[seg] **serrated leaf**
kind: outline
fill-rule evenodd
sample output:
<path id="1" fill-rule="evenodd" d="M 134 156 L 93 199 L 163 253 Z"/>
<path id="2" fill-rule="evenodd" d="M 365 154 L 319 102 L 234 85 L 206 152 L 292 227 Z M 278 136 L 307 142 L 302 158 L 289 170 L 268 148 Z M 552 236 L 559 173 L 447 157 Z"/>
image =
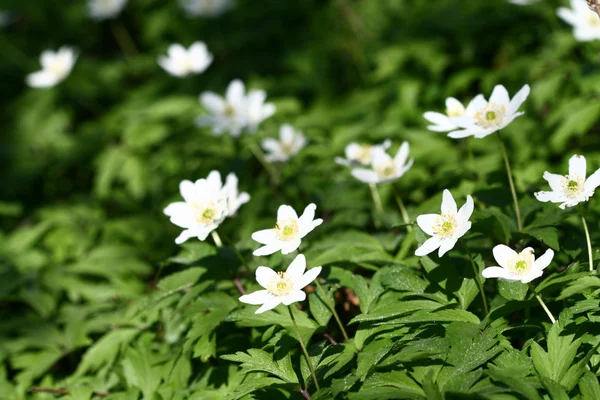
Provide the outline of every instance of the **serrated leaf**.
<path id="1" fill-rule="evenodd" d="M 283 366 L 273 359 L 271 355 L 265 351 L 260 349 L 248 349 L 246 353 L 238 351 L 234 354 L 230 354 L 221 356 L 223 359 L 240 363 L 245 372 L 246 373 L 259 371 L 260 372 L 266 372 L 276 376 L 286 382 L 291 383 L 298 383 L 298 379 L 295 373 L 288 367 Z"/>

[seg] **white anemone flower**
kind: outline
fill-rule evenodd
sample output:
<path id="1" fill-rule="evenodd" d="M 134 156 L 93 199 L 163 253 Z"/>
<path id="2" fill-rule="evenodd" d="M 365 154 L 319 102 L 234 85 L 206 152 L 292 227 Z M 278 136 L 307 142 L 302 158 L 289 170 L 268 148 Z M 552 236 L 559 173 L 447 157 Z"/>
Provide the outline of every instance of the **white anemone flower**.
<path id="1" fill-rule="evenodd" d="M 170 45 L 167 51 L 167 56 L 160 56 L 157 61 L 160 66 L 171 75 L 178 77 L 184 77 L 191 74 L 198 74 L 204 72 L 213 61 L 213 55 L 209 52 L 205 43 L 201 41 L 196 41 L 187 49 L 179 44 L 174 44 Z"/>
<path id="2" fill-rule="evenodd" d="M 535 193 L 535 196 L 539 201 L 546 202 L 563 203 L 558 206 L 562 209 L 575 206 L 579 203 L 587 201 L 593 195 L 595 190 L 600 184 L 600 168 L 586 179 L 586 160 L 584 156 L 580 155 L 573 155 L 569 161 L 569 172 L 566 176 L 555 174 L 545 171 L 543 177 L 549 184 L 552 191 L 543 191 Z"/>
<path id="3" fill-rule="evenodd" d="M 195 182 L 185 180 L 180 183 L 180 192 L 185 202 L 177 202 L 169 204 L 163 211 L 169 217 L 172 223 L 185 229 L 176 239 L 175 243 L 180 244 L 193 237 L 197 237 L 201 241 L 205 240 L 209 234 L 219 226 L 226 217 L 234 214 L 241 205 L 248 201 L 250 197 L 246 192 L 238 195 L 237 178 L 233 173 L 228 175 L 226 185 L 222 185 L 221 174 L 217 171 L 211 171 L 206 179 L 200 179 Z"/>
<path id="4" fill-rule="evenodd" d="M 115 18 L 120 14 L 126 5 L 127 0 L 88 0 L 88 10 L 89 16 L 93 19 L 98 21 L 103 20 Z"/>
<path id="5" fill-rule="evenodd" d="M 391 145 L 391 140 L 387 139 L 382 143 L 377 145 L 361 144 L 353 142 L 349 143 L 345 148 L 345 154 L 346 158 L 336 157 L 335 162 L 340 165 L 345 166 L 369 166 L 372 161 L 374 152 L 387 150 Z"/>
<path id="6" fill-rule="evenodd" d="M 504 86 L 496 84 L 488 101 L 481 95 L 474 98 L 468 106 L 464 116 L 454 118 L 453 121 L 460 129 L 451 132 L 447 135 L 452 138 L 462 138 L 470 136 L 477 138 L 483 138 L 493 133 L 506 127 L 515 119 L 525 113 L 518 111 L 521 106 L 528 96 L 530 91 L 529 85 L 524 85 L 511 100 L 508 93 Z"/>
<path id="7" fill-rule="evenodd" d="M 233 6 L 233 0 L 180 0 L 179 2 L 186 14 L 190 17 L 218 17 L 228 10 Z"/>
<path id="8" fill-rule="evenodd" d="M 426 214 L 418 216 L 416 220 L 418 225 L 424 232 L 432 237 L 428 239 L 415 251 L 415 255 L 420 256 L 424 256 L 434 251 L 439 248 L 438 256 L 441 257 L 455 246 L 458 240 L 470 229 L 472 224 L 469 220 L 472 214 L 474 207 L 472 196 L 467 196 L 466 202 L 457 212 L 457 205 L 450 191 L 446 189 L 443 192 L 441 207 L 441 214 Z"/>
<path id="9" fill-rule="evenodd" d="M 300 130 L 296 130 L 290 124 L 285 124 L 280 127 L 279 134 L 279 140 L 271 138 L 264 139 L 261 143 L 261 146 L 266 153 L 265 159 L 269 162 L 285 162 L 298 153 L 301 149 L 305 147 L 307 143 L 307 139 Z"/>
<path id="10" fill-rule="evenodd" d="M 255 132 L 260 124 L 265 120 L 271 117 L 275 113 L 276 109 L 275 105 L 271 103 L 265 103 L 267 95 L 264 90 L 250 90 L 246 98 L 245 105 L 245 112 L 246 126 L 249 132 Z"/>
<path id="11" fill-rule="evenodd" d="M 584 42 L 587 41 L 591 41 L 600 39 L 600 19 L 597 13 L 588 7 L 586 0 L 571 0 L 571 8 L 561 7 L 557 10 L 557 15 L 562 19 L 573 27 L 573 34 L 576 40 Z"/>
<path id="12" fill-rule="evenodd" d="M 404 175 L 413 165 L 413 159 L 408 160 L 409 152 L 409 144 L 405 141 L 401 145 L 394 159 L 382 149 L 375 150 L 371 161 L 371 169 L 363 168 L 356 168 L 352 169 L 351 173 L 354 177 L 362 182 L 370 184 L 377 184 L 395 181 Z"/>
<path id="13" fill-rule="evenodd" d="M 450 97 L 445 100 L 446 109 L 444 114 L 437 112 L 428 111 L 423 114 L 424 118 L 429 121 L 432 125 L 427 126 L 427 130 L 438 132 L 449 132 L 459 127 L 453 122 L 454 118 L 465 115 L 466 110 L 463 104 L 458 100 L 452 97 Z"/>
<path id="14" fill-rule="evenodd" d="M 254 314 L 259 314 L 273 309 L 282 303 L 287 306 L 293 303 L 306 300 L 306 294 L 302 289 L 315 280 L 322 270 L 321 265 L 306 271 L 306 260 L 304 255 L 299 254 L 294 259 L 285 272 L 276 272 L 270 268 L 262 266 L 258 267 L 255 274 L 257 281 L 264 289 L 240 297 L 239 300 L 244 303 L 254 305 L 262 305 Z"/>
<path id="15" fill-rule="evenodd" d="M 224 98 L 213 92 L 204 92 L 200 95 L 199 100 L 202 105 L 211 115 L 198 118 L 197 125 L 202 126 L 212 126 L 213 134 L 218 135 L 227 132 L 233 137 L 239 137 L 245 125 L 245 88 L 243 82 L 239 80 L 233 80 L 228 87 Z"/>
<path id="16" fill-rule="evenodd" d="M 264 256 L 269 255 L 281 250 L 281 254 L 288 254 L 296 250 L 300 245 L 302 239 L 315 228 L 323 223 L 323 219 L 314 219 L 316 209 L 316 205 L 311 202 L 305 209 L 300 218 L 292 207 L 288 205 L 281 205 L 278 210 L 277 215 L 277 222 L 274 228 L 262 230 L 255 232 L 251 235 L 252 239 L 264 245 L 253 252 L 254 256 Z"/>
<path id="17" fill-rule="evenodd" d="M 509 281 L 520 281 L 523 283 L 528 283 L 541 276 L 544 270 L 552 261 L 554 254 L 553 250 L 549 249 L 539 258 L 535 261 L 534 250 L 529 247 L 518 253 L 506 245 L 496 245 L 493 250 L 494 257 L 499 266 L 486 267 L 482 272 L 483 277 L 488 278 L 498 278 Z"/>
<path id="18" fill-rule="evenodd" d="M 27 75 L 26 82 L 30 87 L 41 88 L 53 87 L 65 79 L 70 74 L 78 56 L 77 52 L 72 48 L 67 46 L 63 46 L 56 52 L 49 50 L 43 51 L 40 57 L 40 61 L 42 70 Z"/>

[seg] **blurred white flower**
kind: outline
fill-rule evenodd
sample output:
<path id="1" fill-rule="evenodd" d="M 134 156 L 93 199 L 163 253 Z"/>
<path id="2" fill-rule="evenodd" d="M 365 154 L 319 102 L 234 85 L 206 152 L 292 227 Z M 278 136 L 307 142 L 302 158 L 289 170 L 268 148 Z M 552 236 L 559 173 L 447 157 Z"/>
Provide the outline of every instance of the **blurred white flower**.
<path id="1" fill-rule="evenodd" d="M 494 257 L 499 266 L 494 266 L 486 268 L 482 271 L 482 275 L 486 278 L 498 278 L 509 281 L 520 281 L 523 283 L 528 283 L 542 275 L 545 268 L 551 263 L 554 254 L 553 250 L 549 249 L 539 258 L 535 261 L 534 250 L 529 247 L 518 253 L 507 246 L 503 245 L 496 245 L 493 250 Z"/>
<path id="2" fill-rule="evenodd" d="M 88 12 L 90 17 L 95 20 L 102 20 L 116 18 L 122 11 L 126 5 L 127 0 L 88 0 Z"/>
<path id="3" fill-rule="evenodd" d="M 224 132 L 228 132 L 233 137 L 239 137 L 245 128 L 248 132 L 254 132 L 260 123 L 265 119 L 273 115 L 275 111 L 275 106 L 270 103 L 264 103 L 267 94 L 261 90 L 252 90 L 245 96 L 245 85 L 239 80 L 234 80 L 229 85 L 224 98 L 213 92 L 204 92 L 200 95 L 199 100 L 202 105 L 211 115 L 199 117 L 195 123 L 199 126 L 211 126 L 214 135 L 220 135 Z"/>
<path id="4" fill-rule="evenodd" d="M 218 17 L 233 6 L 233 0 L 180 0 L 180 4 L 181 6 L 189 17 Z"/>
<path id="5" fill-rule="evenodd" d="M 505 87 L 501 85 L 496 85 L 493 90 L 489 102 L 481 95 L 476 96 L 468 106 L 464 116 L 454 118 L 453 121 L 461 129 L 450 132 L 448 136 L 452 138 L 462 138 L 470 136 L 477 138 L 483 138 L 507 126 L 516 118 L 524 114 L 524 112 L 518 112 L 519 108 L 528 97 L 530 90 L 529 85 L 524 85 L 511 100 Z"/>
<path id="6" fill-rule="evenodd" d="M 376 149 L 372 154 L 371 169 L 363 168 L 356 168 L 352 169 L 351 173 L 354 177 L 362 182 L 370 184 L 377 184 L 395 181 L 401 177 L 412 167 L 413 159 L 408 160 L 409 152 L 409 144 L 405 140 L 400 147 L 394 159 L 381 148 Z"/>
<path id="7" fill-rule="evenodd" d="M 345 166 L 369 166 L 372 161 L 374 152 L 382 150 L 383 151 L 387 150 L 391 145 L 391 140 L 387 139 L 381 144 L 376 145 L 360 144 L 353 142 L 349 144 L 345 147 L 345 154 L 346 158 L 336 157 L 335 162 L 340 165 Z"/>
<path id="8" fill-rule="evenodd" d="M 264 139 L 261 143 L 261 147 L 267 152 L 265 159 L 270 162 L 286 162 L 293 156 L 306 146 L 307 140 L 300 130 L 295 130 L 290 124 L 285 124 L 280 127 L 279 136 L 279 140 L 271 138 Z"/>
<path id="9" fill-rule="evenodd" d="M 462 103 L 453 97 L 450 97 L 445 100 L 446 107 L 445 114 L 429 111 L 424 113 L 423 117 L 434 125 L 426 126 L 430 131 L 441 132 L 447 132 L 455 129 L 459 127 L 452 121 L 456 117 L 460 117 L 465 115 L 466 110 Z"/>
<path id="10" fill-rule="evenodd" d="M 449 190 L 445 189 L 443 195 L 441 206 L 441 214 L 426 214 L 418 216 L 416 220 L 418 225 L 424 232 L 432 237 L 428 239 L 415 251 L 415 255 L 422 256 L 429 254 L 439 248 L 438 256 L 441 257 L 455 246 L 459 238 L 463 236 L 471 227 L 470 218 L 474 208 L 473 200 L 471 196 L 467 196 L 466 202 L 457 212 L 457 205 L 452 195 Z"/>
<path id="11" fill-rule="evenodd" d="M 545 171 L 543 177 L 549 184 L 552 191 L 543 191 L 535 193 L 535 197 L 540 201 L 547 202 L 562 203 L 559 207 L 563 209 L 574 206 L 581 202 L 587 201 L 593 195 L 595 190 L 600 184 L 600 168 L 586 179 L 586 160 L 584 156 L 580 155 L 573 155 L 569 161 L 569 174 L 564 176 Z"/>
<path id="12" fill-rule="evenodd" d="M 52 87 L 64 80 L 70 73 L 77 59 L 78 55 L 76 51 L 72 48 L 67 46 L 63 46 L 56 52 L 49 50 L 43 51 L 40 57 L 40 61 L 42 70 L 29 74 L 26 78 L 26 82 L 30 87 L 41 88 Z"/>
<path id="13" fill-rule="evenodd" d="M 299 254 L 294 259 L 285 272 L 276 272 L 270 268 L 262 266 L 258 267 L 255 274 L 257 282 L 265 289 L 241 296 L 239 300 L 244 303 L 254 305 L 262 305 L 254 314 L 259 314 L 272 309 L 283 303 L 286 306 L 296 302 L 304 301 L 306 298 L 306 294 L 302 289 L 315 280 L 322 270 L 320 266 L 312 268 L 306 272 L 306 260 L 304 255 Z"/>
<path id="14" fill-rule="evenodd" d="M 528 5 L 533 4 L 539 1 L 540 0 L 509 0 L 510 3 L 518 5 Z"/>
<path id="15" fill-rule="evenodd" d="M 163 211 L 169 217 L 171 222 L 185 230 L 174 240 L 178 245 L 195 236 L 202 241 L 214 230 L 218 227 L 225 218 L 234 214 L 240 206 L 250 199 L 247 193 L 238 194 L 236 174 L 229 174 L 225 186 L 222 185 L 221 174 L 217 171 L 211 171 L 206 179 L 200 179 L 195 182 L 185 180 L 180 183 L 180 192 L 185 202 L 177 202 L 169 204 Z"/>
<path id="16" fill-rule="evenodd" d="M 189 49 L 185 49 L 181 44 L 174 44 L 170 45 L 167 52 L 167 56 L 160 56 L 157 61 L 160 66 L 170 74 L 177 77 L 183 77 L 192 74 L 198 74 L 204 72 L 213 61 L 213 56 L 208 50 L 206 44 L 200 41 L 196 41 L 191 45 Z"/>
<path id="17" fill-rule="evenodd" d="M 590 41 L 600 39 L 600 19 L 597 13 L 588 7 L 586 0 L 571 0 L 571 8 L 561 7 L 557 10 L 557 15 L 562 19 L 573 27 L 573 34 L 578 41 Z"/>
<path id="18" fill-rule="evenodd" d="M 311 203 L 305 209 L 301 217 L 299 217 L 293 208 L 288 205 L 281 205 L 278 210 L 277 217 L 277 222 L 274 228 L 257 231 L 252 234 L 252 239 L 264 245 L 253 252 L 254 256 L 262 256 L 269 255 L 281 250 L 282 254 L 288 254 L 296 250 L 300 246 L 302 237 L 303 238 L 315 228 L 323 223 L 323 219 L 314 219 L 316 207 L 316 205 Z"/>
<path id="19" fill-rule="evenodd" d="M 9 25 L 11 20 L 10 12 L 8 11 L 0 10 L 0 28 L 4 27 Z"/>

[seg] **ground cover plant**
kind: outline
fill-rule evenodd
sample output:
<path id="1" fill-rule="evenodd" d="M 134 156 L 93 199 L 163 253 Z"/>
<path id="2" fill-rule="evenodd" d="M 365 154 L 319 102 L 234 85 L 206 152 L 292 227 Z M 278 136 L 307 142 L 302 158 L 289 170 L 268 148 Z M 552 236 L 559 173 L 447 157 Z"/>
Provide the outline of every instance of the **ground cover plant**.
<path id="1" fill-rule="evenodd" d="M 143 400 L 224 399 L 600 399 L 600 279 L 597 275 L 600 241 L 600 54 L 600 20 L 597 2 L 584 0 L 438 0 L 261 0 L 93 0 L 61 3 L 33 0 L 26 3 L 9 0 L 0 11 L 1 88 L 0 149 L 0 399 Z"/>

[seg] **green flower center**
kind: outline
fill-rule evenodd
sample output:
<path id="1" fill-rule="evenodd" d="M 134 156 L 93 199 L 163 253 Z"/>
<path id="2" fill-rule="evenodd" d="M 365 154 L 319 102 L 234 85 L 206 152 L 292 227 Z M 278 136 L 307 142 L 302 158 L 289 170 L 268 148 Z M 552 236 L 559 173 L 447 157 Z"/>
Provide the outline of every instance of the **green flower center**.
<path id="1" fill-rule="evenodd" d="M 211 201 L 203 204 L 191 204 L 195 211 L 194 212 L 195 220 L 196 222 L 205 224 L 213 222 L 217 216 L 218 212 L 217 208 L 214 202 Z"/>
<path id="2" fill-rule="evenodd" d="M 481 126 L 485 128 L 495 127 L 499 126 L 502 122 L 504 118 L 505 110 L 505 106 L 501 104 L 490 102 L 485 106 L 475 113 L 473 117 L 475 121 Z"/>
<path id="3" fill-rule="evenodd" d="M 433 227 L 433 231 L 436 236 L 447 237 L 452 237 L 457 227 L 458 223 L 456 219 L 456 216 L 452 214 L 446 213 L 447 214 L 442 214 L 436 218 L 435 224 Z"/>
<path id="4" fill-rule="evenodd" d="M 567 197 L 572 198 L 576 197 L 583 191 L 584 187 L 585 180 L 576 175 L 567 175 L 563 181 L 562 185 L 564 193 Z"/>
<path id="5" fill-rule="evenodd" d="M 295 239 L 297 237 L 299 230 L 297 219 L 287 219 L 289 220 L 279 221 L 274 227 L 276 235 L 280 240 L 287 241 Z"/>
<path id="6" fill-rule="evenodd" d="M 486 111 L 485 117 L 487 121 L 494 121 L 496 118 L 496 113 L 493 111 L 488 111 L 487 113 Z"/>
<path id="7" fill-rule="evenodd" d="M 276 277 L 273 277 L 267 286 L 267 291 L 275 296 L 283 296 L 289 294 L 293 288 L 293 284 L 289 277 L 287 277 L 285 272 L 278 272 Z"/>
<path id="8" fill-rule="evenodd" d="M 231 117 L 235 116 L 236 113 L 234 108 L 231 104 L 227 103 L 224 108 L 223 113 L 224 116 L 227 117 Z"/>
<path id="9" fill-rule="evenodd" d="M 527 262 L 523 260 L 521 260 L 516 262 L 514 268 L 516 272 L 524 272 L 527 268 Z"/>

